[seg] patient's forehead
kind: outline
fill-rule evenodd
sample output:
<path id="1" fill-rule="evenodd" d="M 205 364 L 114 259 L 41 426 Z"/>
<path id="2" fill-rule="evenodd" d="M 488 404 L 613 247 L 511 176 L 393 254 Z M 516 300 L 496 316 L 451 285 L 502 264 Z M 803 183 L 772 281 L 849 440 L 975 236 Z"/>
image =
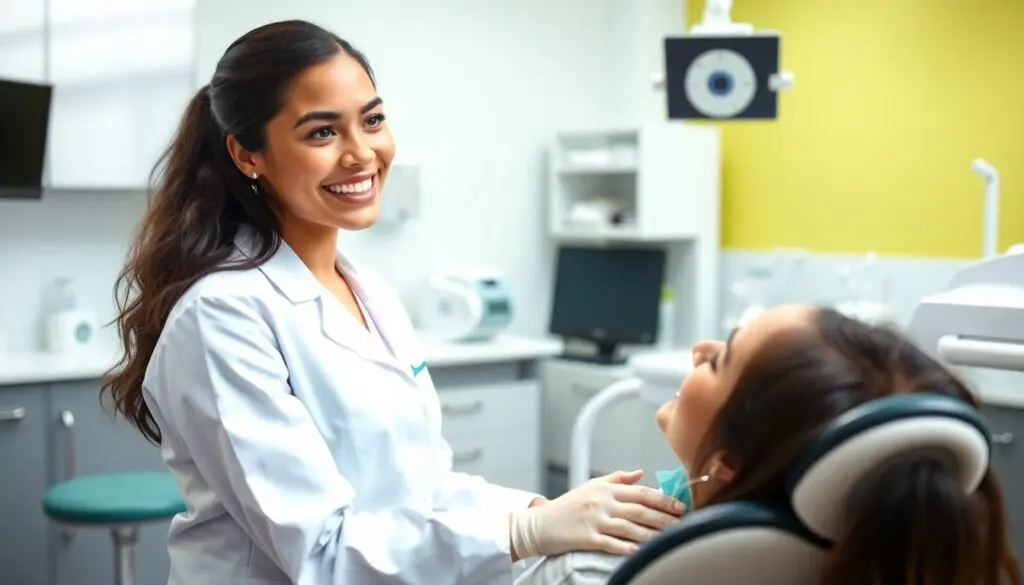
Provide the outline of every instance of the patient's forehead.
<path id="1" fill-rule="evenodd" d="M 730 349 L 732 353 L 730 361 L 735 360 L 740 366 L 763 347 L 770 343 L 782 341 L 792 334 L 813 328 L 818 309 L 812 305 L 792 304 L 775 307 L 767 311 L 749 324 L 738 331 L 733 338 Z"/>

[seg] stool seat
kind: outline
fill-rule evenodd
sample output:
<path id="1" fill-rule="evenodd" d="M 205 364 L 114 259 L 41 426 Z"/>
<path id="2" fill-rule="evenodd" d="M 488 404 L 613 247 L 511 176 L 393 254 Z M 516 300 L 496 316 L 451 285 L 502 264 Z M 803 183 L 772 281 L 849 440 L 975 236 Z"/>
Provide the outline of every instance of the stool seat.
<path id="1" fill-rule="evenodd" d="M 187 509 L 179 495 L 177 483 L 171 474 L 163 472 L 143 472 L 110 473 L 84 476 L 54 485 L 46 494 L 43 501 L 43 509 L 48 516 L 58 521 L 73 524 L 111 525 L 140 523 L 168 518 Z"/>

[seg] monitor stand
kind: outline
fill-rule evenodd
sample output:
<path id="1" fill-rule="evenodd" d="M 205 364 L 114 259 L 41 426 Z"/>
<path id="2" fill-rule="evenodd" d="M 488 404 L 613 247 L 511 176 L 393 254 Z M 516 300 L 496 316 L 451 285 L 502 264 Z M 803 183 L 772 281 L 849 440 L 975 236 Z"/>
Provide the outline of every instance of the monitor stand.
<path id="1" fill-rule="evenodd" d="M 561 356 L 563 359 L 610 366 L 618 365 L 622 365 L 626 363 L 626 358 L 616 353 L 618 344 L 614 342 L 600 342 L 594 341 L 598 351 L 594 354 L 585 354 L 566 352 Z"/>

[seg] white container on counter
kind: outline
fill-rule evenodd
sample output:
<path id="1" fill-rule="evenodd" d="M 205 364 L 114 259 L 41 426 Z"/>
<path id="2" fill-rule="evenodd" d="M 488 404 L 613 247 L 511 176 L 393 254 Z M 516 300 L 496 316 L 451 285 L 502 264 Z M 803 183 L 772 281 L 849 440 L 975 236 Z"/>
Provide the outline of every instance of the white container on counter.
<path id="1" fill-rule="evenodd" d="M 94 349 L 98 326 L 95 313 L 79 308 L 70 280 L 65 277 L 56 280 L 51 288 L 47 302 L 44 337 L 46 350 L 51 353 L 73 354 Z"/>

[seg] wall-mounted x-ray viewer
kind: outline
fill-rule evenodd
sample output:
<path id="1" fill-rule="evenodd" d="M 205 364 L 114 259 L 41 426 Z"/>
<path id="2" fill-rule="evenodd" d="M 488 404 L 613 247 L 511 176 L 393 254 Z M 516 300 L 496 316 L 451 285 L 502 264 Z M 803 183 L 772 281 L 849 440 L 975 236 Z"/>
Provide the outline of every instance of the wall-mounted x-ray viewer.
<path id="1" fill-rule="evenodd" d="M 666 91 L 668 119 L 776 119 L 778 115 L 778 92 L 791 89 L 793 84 L 793 73 L 780 71 L 781 32 L 755 32 L 750 24 L 732 22 L 730 16 L 731 0 L 707 0 L 702 22 L 691 28 L 689 36 L 665 38 L 665 73 L 655 79 L 655 84 Z"/>

